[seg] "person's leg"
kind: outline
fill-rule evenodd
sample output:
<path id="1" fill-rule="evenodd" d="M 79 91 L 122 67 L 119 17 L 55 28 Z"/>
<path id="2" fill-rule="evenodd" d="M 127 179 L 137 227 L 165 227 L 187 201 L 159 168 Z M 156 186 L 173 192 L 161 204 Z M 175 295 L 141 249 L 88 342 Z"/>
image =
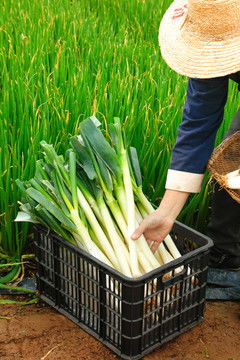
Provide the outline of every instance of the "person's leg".
<path id="1" fill-rule="evenodd" d="M 207 235 L 214 241 L 214 247 L 212 248 L 210 260 L 210 266 L 229 269 L 240 269 L 240 204 L 233 200 L 231 196 L 216 183 L 213 184 L 212 200 L 211 217 L 207 229 Z M 224 137 L 225 138 L 240 130 L 240 109 L 236 115 L 228 131 Z"/>

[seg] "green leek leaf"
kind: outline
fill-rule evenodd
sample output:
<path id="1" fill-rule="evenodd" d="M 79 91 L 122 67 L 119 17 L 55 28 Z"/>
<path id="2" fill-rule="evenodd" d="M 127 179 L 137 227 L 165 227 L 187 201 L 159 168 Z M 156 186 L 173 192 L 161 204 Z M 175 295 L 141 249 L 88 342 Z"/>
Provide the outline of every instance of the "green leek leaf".
<path id="1" fill-rule="evenodd" d="M 88 152 L 85 146 L 82 145 L 77 136 L 73 137 L 72 137 L 70 141 L 72 147 L 77 155 L 77 161 L 84 170 L 88 176 L 90 180 L 97 178 L 97 175 Z"/>
<path id="2" fill-rule="evenodd" d="M 116 153 L 103 135 L 101 131 L 96 127 L 90 117 L 81 122 L 80 127 L 80 134 L 86 138 L 89 142 L 94 150 L 102 160 L 113 174 L 118 177 L 120 172 L 119 161 Z"/>
<path id="3" fill-rule="evenodd" d="M 132 147 L 130 147 L 129 152 L 131 165 L 133 172 L 133 173 L 137 186 L 142 186 L 142 178 L 141 173 L 138 156 L 137 153 L 136 148 Z"/>
<path id="4" fill-rule="evenodd" d="M 72 229 L 72 231 L 76 231 L 76 227 L 54 202 L 51 201 L 45 197 L 38 191 L 33 188 L 28 188 L 27 191 L 28 195 L 44 207 L 53 215 L 65 226 L 68 228 Z"/>

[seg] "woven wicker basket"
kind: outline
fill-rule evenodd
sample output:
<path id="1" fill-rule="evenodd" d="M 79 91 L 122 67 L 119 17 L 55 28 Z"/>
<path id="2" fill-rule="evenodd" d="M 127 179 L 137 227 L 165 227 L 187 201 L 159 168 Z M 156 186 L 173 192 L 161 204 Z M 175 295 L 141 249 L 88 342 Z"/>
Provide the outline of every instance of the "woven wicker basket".
<path id="1" fill-rule="evenodd" d="M 208 170 L 216 180 L 222 188 L 224 188 L 231 196 L 235 200 L 240 204 L 240 190 L 231 189 L 226 187 L 224 175 L 240 168 L 240 131 L 239 131 L 230 136 L 225 139 L 219 146 L 215 148 L 210 159 L 209 160 L 207 168 Z"/>

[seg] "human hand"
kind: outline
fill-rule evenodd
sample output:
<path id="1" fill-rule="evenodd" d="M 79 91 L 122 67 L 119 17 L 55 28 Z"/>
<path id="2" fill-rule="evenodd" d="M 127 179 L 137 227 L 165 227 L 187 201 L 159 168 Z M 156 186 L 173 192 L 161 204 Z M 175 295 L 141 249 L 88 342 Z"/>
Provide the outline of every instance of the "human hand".
<path id="1" fill-rule="evenodd" d="M 170 232 L 175 221 L 177 217 L 187 200 L 190 193 L 174 190 L 167 189 L 159 206 L 155 211 L 144 219 L 139 226 L 134 232 L 131 237 L 133 240 L 137 240 L 141 235 L 144 235 L 149 245 L 153 244 L 151 247 L 152 251 L 155 252 L 160 244 Z"/>
<path id="2" fill-rule="evenodd" d="M 156 210 L 142 221 L 139 226 L 134 232 L 131 237 L 133 240 L 137 240 L 143 234 L 145 238 L 149 245 L 150 246 L 153 242 L 153 246 L 152 244 L 151 249 L 154 253 L 156 251 L 159 245 L 165 238 L 169 233 L 171 230 L 174 223 L 174 219 L 161 215 L 158 210 Z"/>

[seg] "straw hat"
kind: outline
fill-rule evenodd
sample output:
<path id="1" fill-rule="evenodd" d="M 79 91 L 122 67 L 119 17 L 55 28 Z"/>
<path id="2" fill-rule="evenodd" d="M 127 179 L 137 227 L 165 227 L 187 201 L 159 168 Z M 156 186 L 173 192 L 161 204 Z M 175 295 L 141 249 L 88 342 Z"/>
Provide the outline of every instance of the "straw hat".
<path id="1" fill-rule="evenodd" d="M 194 78 L 209 78 L 222 76 L 234 73 L 240 70 L 240 0 L 175 0 L 168 9 L 164 15 L 160 25 L 159 34 L 159 42 L 161 49 L 162 56 L 170 67 L 177 72 L 183 75 Z"/>

